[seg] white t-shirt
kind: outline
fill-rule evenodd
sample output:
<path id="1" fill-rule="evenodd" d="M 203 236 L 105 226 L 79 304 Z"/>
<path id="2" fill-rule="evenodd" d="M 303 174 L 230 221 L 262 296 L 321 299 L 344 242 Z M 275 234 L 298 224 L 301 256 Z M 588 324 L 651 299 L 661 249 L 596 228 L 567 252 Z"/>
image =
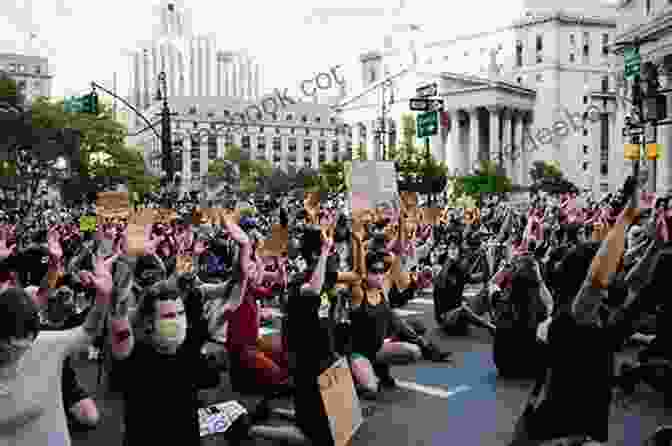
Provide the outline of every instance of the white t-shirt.
<path id="1" fill-rule="evenodd" d="M 62 397 L 62 378 L 63 362 L 66 356 L 91 343 L 91 338 L 81 326 L 70 330 L 51 332 L 41 332 L 32 346 L 24 355 L 21 360 L 19 376 L 12 378 L 0 378 L 0 384 L 9 391 L 0 395 L 0 446 L 70 446 L 71 442 Z"/>

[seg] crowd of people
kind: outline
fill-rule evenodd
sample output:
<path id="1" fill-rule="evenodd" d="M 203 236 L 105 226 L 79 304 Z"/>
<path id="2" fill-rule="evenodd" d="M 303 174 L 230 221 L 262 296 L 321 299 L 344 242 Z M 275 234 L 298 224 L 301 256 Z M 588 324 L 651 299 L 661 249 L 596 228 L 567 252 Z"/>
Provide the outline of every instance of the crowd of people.
<path id="1" fill-rule="evenodd" d="M 435 323 L 449 335 L 463 335 L 471 324 L 482 327 L 492 336 L 494 360 L 501 376 L 533 378 L 547 386 L 547 398 L 526 416 L 525 442 L 576 436 L 586 444 L 606 444 L 614 388 L 631 393 L 640 380 L 667 394 L 672 389 L 667 383 L 669 334 L 664 322 L 671 309 L 663 291 L 672 213 L 666 199 L 643 193 L 634 179 L 628 179 L 621 190 L 598 203 L 575 195 L 535 196 L 525 203 L 511 204 L 495 196 L 474 209 L 426 209 L 416 193 L 400 193 L 397 200 L 367 209 L 349 209 L 346 197 L 323 197 L 307 192 L 302 199 L 268 197 L 261 207 L 243 201 L 219 208 L 202 208 L 186 200 L 166 215 L 167 203 L 149 203 L 110 218 L 94 202 L 60 209 L 4 209 L 0 219 L 0 445 L 70 444 L 70 429 L 96 426 L 100 418 L 96 402 L 79 383 L 71 356 L 94 345 L 108 354 L 110 379 L 124 399 L 124 442 L 126 446 L 181 439 L 187 444 L 200 444 L 198 389 L 218 387 L 222 372 L 202 352 L 208 341 L 225 346 L 232 385 L 270 395 L 284 394 L 293 396 L 297 425 L 314 444 L 324 444 L 322 424 L 316 421 L 317 376 L 339 358 L 346 357 L 360 398 L 373 398 L 396 385 L 391 367 L 418 361 L 452 361 L 452 355 L 430 340 L 428 326 L 400 317 L 397 310 L 425 291 L 433 293 Z M 631 340 L 646 344 L 634 362 L 617 372 L 613 357 Z M 282 327 L 278 334 L 261 335 L 263 323 L 281 317 Z M 466 285 L 472 283 L 485 285 L 475 297 L 464 298 Z M 162 427 L 147 434 L 148 416 Z M 140 225 L 131 215 L 154 215 Z"/>

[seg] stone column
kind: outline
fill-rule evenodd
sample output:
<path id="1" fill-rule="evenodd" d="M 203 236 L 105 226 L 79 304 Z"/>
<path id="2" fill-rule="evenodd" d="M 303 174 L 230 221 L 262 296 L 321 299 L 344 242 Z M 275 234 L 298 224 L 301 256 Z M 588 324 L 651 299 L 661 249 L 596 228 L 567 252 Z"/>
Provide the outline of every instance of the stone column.
<path id="1" fill-rule="evenodd" d="M 657 179 L 656 192 L 660 194 L 668 193 L 672 193 L 672 128 L 668 125 L 664 125 L 657 128 L 658 136 L 657 140 L 658 144 L 662 146 L 662 154 L 656 162 L 656 175 Z M 662 88 L 667 89 L 672 88 L 672 60 L 669 56 L 660 61 L 659 77 Z M 672 94 L 666 92 L 667 100 L 667 112 L 668 116 L 672 115 Z"/>
<path id="2" fill-rule="evenodd" d="M 511 158 L 512 158 L 512 175 L 514 184 L 523 185 L 524 183 L 524 173 L 521 168 L 523 161 L 524 153 L 522 149 L 523 121 L 524 114 L 522 111 L 518 110 L 515 114 L 513 141 L 512 147 L 513 147 Z"/>
<path id="3" fill-rule="evenodd" d="M 489 149 L 488 160 L 498 162 L 498 159 L 501 148 L 501 143 L 499 139 L 500 115 L 501 108 L 497 106 L 489 106 L 487 109 L 489 113 L 489 122 L 490 126 L 489 131 Z"/>
<path id="4" fill-rule="evenodd" d="M 530 183 L 529 173 L 530 165 L 530 153 L 531 147 L 529 147 L 529 142 L 525 135 L 531 133 L 532 119 L 532 115 L 530 111 L 525 111 L 520 117 L 520 126 L 521 130 L 520 139 L 520 177 L 521 185 L 529 185 Z"/>
<path id="5" fill-rule="evenodd" d="M 451 173 L 456 169 L 461 168 L 460 163 L 461 151 L 459 134 L 460 132 L 460 110 L 450 110 L 451 128 L 449 137 L 449 141 L 446 148 L 446 161 L 448 167 Z"/>
<path id="6" fill-rule="evenodd" d="M 480 135 L 479 108 L 475 107 L 469 110 L 469 126 L 470 137 L 468 156 L 468 162 L 466 167 L 469 171 L 480 158 Z"/>
<path id="7" fill-rule="evenodd" d="M 512 140 L 511 142 L 512 122 L 512 111 L 510 108 L 502 109 L 503 125 L 501 155 L 502 166 L 504 169 L 507 176 L 513 177 L 511 157 L 511 148 Z"/>

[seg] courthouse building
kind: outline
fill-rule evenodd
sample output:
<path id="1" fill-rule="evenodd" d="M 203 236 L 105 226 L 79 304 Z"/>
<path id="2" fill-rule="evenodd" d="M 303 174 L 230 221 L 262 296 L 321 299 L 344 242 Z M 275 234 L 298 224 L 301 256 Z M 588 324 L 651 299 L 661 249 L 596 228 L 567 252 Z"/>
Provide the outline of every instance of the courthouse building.
<path id="1" fill-rule="evenodd" d="M 418 86 L 436 82 L 445 109 L 438 134 L 431 138 L 431 150 L 437 159 L 446 162 L 451 172 L 470 173 L 478 160 L 502 160 L 502 164 L 515 184 L 528 185 L 530 164 L 537 160 L 557 160 L 566 176 L 577 185 L 595 191 L 606 190 L 614 172 L 613 152 L 621 137 L 616 137 L 616 119 L 614 107 L 592 99 L 594 93 L 613 91 L 615 85 L 613 63 L 607 47 L 616 33 L 617 9 L 595 0 L 578 1 L 526 0 L 519 21 L 491 32 L 436 42 L 417 42 L 410 32 L 397 32 L 386 37 L 383 47 L 359 56 L 359 72 L 346 75 L 348 86 L 355 85 L 357 91 L 348 91 L 349 97 L 339 104 L 344 121 L 353 127 L 353 145 L 366 145 L 369 158 L 380 158 L 382 137 L 387 147 L 397 144 L 401 136 L 401 114 L 411 113 L 408 102 Z M 576 128 L 567 122 L 567 114 L 583 116 L 585 111 L 592 111 L 594 120 Z M 569 129 L 548 141 L 546 129 L 552 132 L 557 122 L 564 122 Z M 380 132 L 383 102 L 385 106 L 385 136 Z"/>

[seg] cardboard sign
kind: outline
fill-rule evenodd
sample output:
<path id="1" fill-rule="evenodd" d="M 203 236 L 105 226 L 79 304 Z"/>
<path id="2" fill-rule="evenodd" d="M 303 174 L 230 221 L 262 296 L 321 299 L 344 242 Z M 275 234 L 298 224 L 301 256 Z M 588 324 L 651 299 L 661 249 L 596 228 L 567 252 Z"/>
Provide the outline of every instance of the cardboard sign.
<path id="1" fill-rule="evenodd" d="M 380 161 L 353 161 L 350 181 L 351 187 L 350 200 L 352 209 L 354 214 L 356 209 L 369 208 L 376 208 L 382 203 L 397 203 L 399 199 L 397 185 L 397 174 L 394 162 Z"/>
<path id="2" fill-rule="evenodd" d="M 334 442 L 334 446 L 346 446 L 363 423 L 363 415 L 359 399 L 356 393 L 350 369 L 347 362 L 344 358 L 340 358 L 329 368 L 322 373 L 318 379 L 321 394 L 326 414 L 329 419 L 329 424 Z"/>
<path id="3" fill-rule="evenodd" d="M 97 194 L 96 207 L 97 215 L 106 218 L 119 218 L 128 217 L 129 209 L 129 194 L 126 192 L 102 192 Z"/>
<path id="4" fill-rule="evenodd" d="M 288 229 L 276 223 L 272 228 L 272 233 L 271 238 L 263 241 L 263 245 L 261 247 L 262 256 L 281 256 L 288 251 Z"/>
<path id="5" fill-rule="evenodd" d="M 438 224 L 443 215 L 444 210 L 440 208 L 423 208 L 423 223 L 426 224 L 433 225 Z"/>
<path id="6" fill-rule="evenodd" d="M 624 147 L 624 158 L 627 160 L 639 160 L 640 158 L 640 145 L 638 144 L 625 144 Z"/>
<path id="7" fill-rule="evenodd" d="M 183 255 L 178 255 L 176 261 L 177 259 L 176 268 L 176 272 L 181 273 L 190 273 L 194 272 L 193 260 L 193 256 Z"/>
<path id="8" fill-rule="evenodd" d="M 128 241 L 128 255 L 134 257 L 144 256 L 145 252 L 145 228 L 153 223 L 154 215 L 151 209 L 141 209 L 132 213 L 129 217 L 129 222 L 127 227 Z"/>

